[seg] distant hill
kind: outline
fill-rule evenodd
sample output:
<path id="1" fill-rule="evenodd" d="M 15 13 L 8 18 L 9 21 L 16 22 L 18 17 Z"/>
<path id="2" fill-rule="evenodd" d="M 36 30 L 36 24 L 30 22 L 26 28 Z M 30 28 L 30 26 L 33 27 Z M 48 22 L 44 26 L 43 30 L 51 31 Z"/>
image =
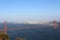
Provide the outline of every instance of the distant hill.
<path id="1" fill-rule="evenodd" d="M 60 26 L 60 22 L 58 21 L 56 21 L 56 23 L 59 27 Z M 50 21 L 52 22 L 48 22 L 50 23 L 54 23 L 54 21 Z"/>

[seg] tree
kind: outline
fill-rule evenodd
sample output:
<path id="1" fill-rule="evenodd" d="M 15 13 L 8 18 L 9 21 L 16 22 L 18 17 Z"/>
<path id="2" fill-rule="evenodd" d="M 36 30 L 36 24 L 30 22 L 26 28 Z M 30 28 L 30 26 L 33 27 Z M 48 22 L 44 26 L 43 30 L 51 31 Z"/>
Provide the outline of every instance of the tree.
<path id="1" fill-rule="evenodd" d="M 0 40 L 9 40 L 9 39 L 8 35 L 3 32 L 0 32 Z"/>
<path id="2" fill-rule="evenodd" d="M 22 38 L 18 38 L 15 40 L 25 40 Z"/>

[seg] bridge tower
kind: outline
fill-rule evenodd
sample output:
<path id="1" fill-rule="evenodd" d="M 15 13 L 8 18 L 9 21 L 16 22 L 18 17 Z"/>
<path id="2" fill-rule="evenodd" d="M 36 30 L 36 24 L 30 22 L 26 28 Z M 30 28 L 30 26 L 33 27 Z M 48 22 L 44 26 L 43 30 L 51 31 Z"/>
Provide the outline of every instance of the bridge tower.
<path id="1" fill-rule="evenodd" d="M 55 19 L 53 23 L 54 25 L 54 30 L 56 30 L 56 21 Z"/>
<path id="2" fill-rule="evenodd" d="M 7 30 L 6 21 L 4 21 L 4 33 L 7 34 Z"/>

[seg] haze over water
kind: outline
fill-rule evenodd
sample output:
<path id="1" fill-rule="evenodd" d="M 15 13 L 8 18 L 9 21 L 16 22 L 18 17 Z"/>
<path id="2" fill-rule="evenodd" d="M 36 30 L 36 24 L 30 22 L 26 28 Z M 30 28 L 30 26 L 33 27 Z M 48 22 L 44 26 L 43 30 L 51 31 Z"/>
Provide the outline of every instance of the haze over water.
<path id="1" fill-rule="evenodd" d="M 60 40 L 60 26 L 57 26 L 56 30 L 54 30 L 54 26 L 49 25 L 45 24 L 12 24 L 8 23 L 7 26 L 8 31 L 7 29 L 8 32 L 7 32 L 10 39 L 10 40 L 14 40 L 19 37 L 22 38 L 26 39 L 27 40 Z M 3 29 L 3 24 L 0 24 L 0 29 L 4 30 Z M 24 28 L 22 29 L 10 29 L 12 28 Z"/>
<path id="2" fill-rule="evenodd" d="M 27 40 L 60 40 L 60 27 L 58 25 L 57 28 L 56 30 L 54 30 L 54 27 L 49 25 L 47 25 L 41 24 L 43 25 L 39 24 L 9 24 L 7 25 L 8 29 L 8 33 L 10 40 L 14 40 L 18 37 L 23 38 Z M 30 26 L 30 28 L 24 29 L 19 29 L 15 30 L 17 29 L 13 30 L 15 29 L 11 30 L 11 29 L 9 31 L 9 28 L 25 28 Z M 37 28 L 31 28 L 31 27 L 35 27 Z M 2 27 L 1 24 L 0 27 Z"/>

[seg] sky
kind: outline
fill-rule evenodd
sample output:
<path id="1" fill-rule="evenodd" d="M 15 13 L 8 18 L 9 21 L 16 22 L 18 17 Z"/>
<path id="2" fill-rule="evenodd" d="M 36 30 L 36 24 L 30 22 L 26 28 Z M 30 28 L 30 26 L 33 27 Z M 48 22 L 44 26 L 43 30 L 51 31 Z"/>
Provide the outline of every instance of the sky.
<path id="1" fill-rule="evenodd" d="M 0 0 L 0 22 L 6 21 L 11 22 L 17 22 L 18 21 L 19 22 L 25 20 L 33 20 L 46 21 L 50 21 L 55 20 L 60 21 L 59 16 L 60 18 L 60 0 Z"/>

